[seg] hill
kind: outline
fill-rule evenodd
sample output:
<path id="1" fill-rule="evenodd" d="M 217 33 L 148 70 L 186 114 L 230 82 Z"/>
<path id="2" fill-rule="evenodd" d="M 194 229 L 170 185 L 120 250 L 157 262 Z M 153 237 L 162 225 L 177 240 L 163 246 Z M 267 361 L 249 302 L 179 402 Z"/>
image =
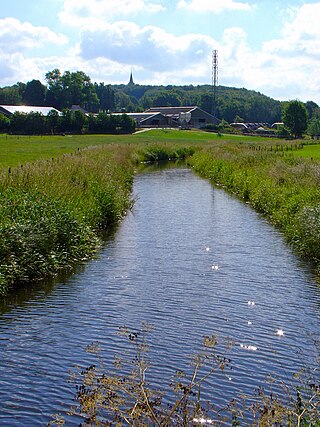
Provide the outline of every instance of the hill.
<path id="1" fill-rule="evenodd" d="M 32 80 L 26 83 L 19 82 L 13 86 L 0 88 L 0 104 L 17 105 L 31 105 L 55 107 L 59 110 L 69 108 L 73 105 L 79 105 L 90 112 L 106 111 L 115 112 L 141 112 L 151 107 L 166 106 L 188 106 L 195 105 L 212 114 L 212 105 L 213 93 L 211 85 L 188 85 L 180 86 L 142 85 L 136 84 L 131 80 L 129 84 L 117 85 L 91 82 L 91 78 L 81 71 L 72 72 L 68 71 L 62 73 L 57 69 L 46 73 L 46 86 L 38 80 Z M 255 91 L 242 88 L 219 86 L 217 90 L 216 101 L 216 114 L 218 118 L 223 119 L 230 123 L 241 119 L 246 122 L 271 123 L 281 121 L 283 102 L 274 99 Z M 319 107 L 313 102 L 309 100 L 306 104 L 310 119 L 314 109 Z"/>

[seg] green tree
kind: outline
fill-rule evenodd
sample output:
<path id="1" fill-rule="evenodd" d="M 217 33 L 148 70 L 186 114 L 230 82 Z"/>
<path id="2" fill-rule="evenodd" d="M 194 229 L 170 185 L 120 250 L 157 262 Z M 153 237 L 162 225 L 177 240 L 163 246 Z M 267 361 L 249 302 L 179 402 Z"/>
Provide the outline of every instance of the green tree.
<path id="1" fill-rule="evenodd" d="M 312 118 L 315 111 L 316 110 L 319 108 L 318 104 L 312 101 L 307 101 L 305 104 L 306 108 L 308 112 L 308 115 L 310 119 Z"/>
<path id="2" fill-rule="evenodd" d="M 122 114 L 120 117 L 119 121 L 119 125 L 121 128 L 121 132 L 126 133 L 130 133 L 134 132 L 136 123 L 135 122 L 131 117 L 126 114 Z"/>
<path id="3" fill-rule="evenodd" d="M 0 132 L 7 132 L 9 128 L 10 124 L 10 121 L 4 114 L 0 113 Z"/>
<path id="4" fill-rule="evenodd" d="M 47 88 L 38 80 L 32 80 L 26 84 L 23 96 L 23 100 L 26 105 L 35 106 L 41 106 L 45 105 L 45 101 Z"/>
<path id="5" fill-rule="evenodd" d="M 47 104 L 56 108 L 60 109 L 62 104 L 62 90 L 63 92 L 62 78 L 61 73 L 59 69 L 54 69 L 54 70 L 47 72 L 45 76 L 48 86 L 47 100 Z"/>
<path id="6" fill-rule="evenodd" d="M 320 118 L 315 118 L 311 120 L 308 126 L 308 134 L 313 138 L 319 139 L 320 135 Z"/>
<path id="7" fill-rule="evenodd" d="M 22 98 L 20 88 L 18 84 L 13 86 L 0 88 L 0 104 L 9 105 L 21 105 L 22 103 Z"/>
<path id="8" fill-rule="evenodd" d="M 38 112 L 34 112 L 32 111 L 26 115 L 26 121 L 25 126 L 24 133 L 31 134 L 36 134 L 40 135 L 44 133 L 45 131 L 45 116 Z"/>
<path id="9" fill-rule="evenodd" d="M 59 113 L 55 110 L 51 110 L 46 117 L 46 120 L 47 126 L 52 134 L 55 133 L 58 127 L 59 121 Z"/>
<path id="10" fill-rule="evenodd" d="M 59 109 L 69 108 L 73 105 L 79 105 L 91 111 L 97 110 L 99 105 L 99 100 L 94 87 L 89 76 L 87 76 L 84 72 L 80 71 L 73 72 L 67 71 L 62 74 L 59 69 L 55 69 L 46 74 L 46 80 L 48 84 L 48 91 L 47 102 Z"/>
<path id="11" fill-rule="evenodd" d="M 78 110 L 74 111 L 74 118 L 73 116 L 74 123 L 74 127 L 75 131 L 79 133 L 83 133 L 85 126 L 86 125 L 88 121 L 86 115 L 81 111 Z"/>
<path id="12" fill-rule="evenodd" d="M 60 123 L 61 131 L 64 132 L 72 132 L 74 129 L 74 123 L 72 111 L 68 109 L 64 109 L 62 112 L 62 115 L 60 119 Z"/>
<path id="13" fill-rule="evenodd" d="M 115 105 L 115 95 L 114 91 L 111 87 L 111 85 L 105 85 L 104 83 L 100 83 L 99 86 L 96 82 L 94 85 L 96 94 L 97 94 L 99 101 L 99 109 L 106 112 L 111 111 L 109 112 L 114 111 Z"/>
<path id="14" fill-rule="evenodd" d="M 211 114 L 212 113 L 213 103 L 213 94 L 207 93 L 203 93 L 200 97 L 198 106 L 203 110 Z"/>
<path id="15" fill-rule="evenodd" d="M 130 96 L 122 92 L 116 92 L 115 95 L 115 107 L 116 111 L 121 112 L 129 111 L 128 110 L 129 104 L 130 106 L 132 102 Z"/>
<path id="16" fill-rule="evenodd" d="M 10 128 L 13 133 L 25 133 L 27 118 L 27 114 L 18 112 L 16 111 L 10 118 Z"/>
<path id="17" fill-rule="evenodd" d="M 305 132 L 307 128 L 308 118 L 308 114 L 307 110 L 305 106 L 302 102 L 297 100 L 289 101 L 284 107 L 283 112 L 283 120 L 284 124 L 295 138 L 301 137 L 304 132 Z"/>

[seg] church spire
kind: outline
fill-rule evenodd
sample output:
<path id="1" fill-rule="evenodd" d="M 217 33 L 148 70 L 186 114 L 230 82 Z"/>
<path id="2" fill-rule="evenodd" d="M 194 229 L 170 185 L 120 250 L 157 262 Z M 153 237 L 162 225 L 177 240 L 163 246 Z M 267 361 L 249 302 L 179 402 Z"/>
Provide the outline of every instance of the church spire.
<path id="1" fill-rule="evenodd" d="M 128 85 L 134 85 L 133 77 L 132 70 L 130 74 L 130 79 Z"/>

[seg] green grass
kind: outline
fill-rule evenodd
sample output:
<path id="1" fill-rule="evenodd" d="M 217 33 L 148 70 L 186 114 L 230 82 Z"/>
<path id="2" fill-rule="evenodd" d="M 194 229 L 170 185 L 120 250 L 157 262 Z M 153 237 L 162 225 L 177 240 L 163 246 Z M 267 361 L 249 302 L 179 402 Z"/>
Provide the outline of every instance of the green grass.
<path id="1" fill-rule="evenodd" d="M 0 168 L 15 167 L 41 159 L 48 159 L 59 156 L 63 154 L 74 152 L 85 147 L 117 143 L 142 144 L 166 143 L 211 145 L 213 143 L 220 141 L 240 143 L 261 144 L 279 144 L 279 140 L 270 138 L 256 137 L 251 137 L 240 135 L 225 135 L 219 136 L 214 133 L 199 131 L 187 131 L 160 129 L 129 135 L 77 135 L 55 136 L 21 136 L 0 134 Z"/>
<path id="2" fill-rule="evenodd" d="M 107 229 L 119 220 L 131 206 L 131 192 L 133 180 L 133 166 L 131 160 L 131 149 L 127 144 L 115 145 L 111 144 L 91 147 L 72 154 L 68 154 L 48 160 L 43 159 L 20 167 L 13 168 L 9 174 L 5 169 L 0 172 L 0 295 L 5 293 L 18 284 L 28 285 L 30 282 L 54 275 L 61 270 L 72 269 L 75 264 L 89 258 L 95 251 L 99 242 L 100 230 Z"/>
<path id="3" fill-rule="evenodd" d="M 297 152 L 296 152 L 293 154 L 297 157 L 303 157 L 307 158 L 320 159 L 320 144 L 312 144 L 310 145 L 303 145 L 303 148 Z"/>
<path id="4" fill-rule="evenodd" d="M 2 134 L 0 137 L 0 168 L 14 167 L 41 159 L 47 159 L 59 156 L 67 153 L 71 153 L 89 146 L 94 146 L 122 142 L 126 142 L 129 136 L 125 135 L 79 135 L 57 136 L 26 136 L 6 135 Z"/>
<path id="5" fill-rule="evenodd" d="M 319 189 L 320 163 L 315 160 L 299 158 L 292 155 L 308 152 L 310 147 L 292 151 L 288 141 L 239 135 L 220 135 L 206 132 L 159 129 L 130 135 L 88 135 L 32 137 L 26 136 L 0 136 L 0 233 L 0 292 L 4 293 L 18 281 L 26 283 L 33 278 L 38 279 L 89 256 L 94 250 L 97 232 L 117 222 L 131 205 L 130 194 L 133 178 L 133 165 L 141 162 L 187 158 L 197 172 L 228 189 L 250 203 L 252 207 L 266 215 L 273 223 L 282 228 L 289 241 L 293 243 L 300 254 L 314 260 L 320 266 L 320 218 Z M 320 146 L 309 146 L 315 151 Z"/>

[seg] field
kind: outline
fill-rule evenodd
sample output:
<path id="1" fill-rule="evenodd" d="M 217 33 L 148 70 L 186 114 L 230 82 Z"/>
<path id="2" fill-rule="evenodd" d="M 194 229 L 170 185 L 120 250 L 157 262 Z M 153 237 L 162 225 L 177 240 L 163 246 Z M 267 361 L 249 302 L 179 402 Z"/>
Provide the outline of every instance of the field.
<path id="1" fill-rule="evenodd" d="M 198 131 L 159 130 L 137 133 L 133 135 L 77 135 L 55 136 L 28 136 L 0 135 L 0 168 L 15 167 L 41 159 L 48 159 L 67 153 L 71 153 L 89 146 L 120 143 L 136 144 L 140 143 L 145 144 L 163 143 L 194 144 L 209 145 L 217 141 L 227 141 L 240 143 L 263 144 L 279 144 L 279 140 L 273 139 L 264 139 L 260 137 L 250 137 L 235 135 L 225 135 L 220 137 L 216 134 Z"/>
<path id="2" fill-rule="evenodd" d="M 320 159 L 320 144 L 311 144 L 309 145 L 303 145 L 303 149 L 298 152 L 295 153 L 295 156 L 300 157 L 310 158 L 315 159 Z"/>

